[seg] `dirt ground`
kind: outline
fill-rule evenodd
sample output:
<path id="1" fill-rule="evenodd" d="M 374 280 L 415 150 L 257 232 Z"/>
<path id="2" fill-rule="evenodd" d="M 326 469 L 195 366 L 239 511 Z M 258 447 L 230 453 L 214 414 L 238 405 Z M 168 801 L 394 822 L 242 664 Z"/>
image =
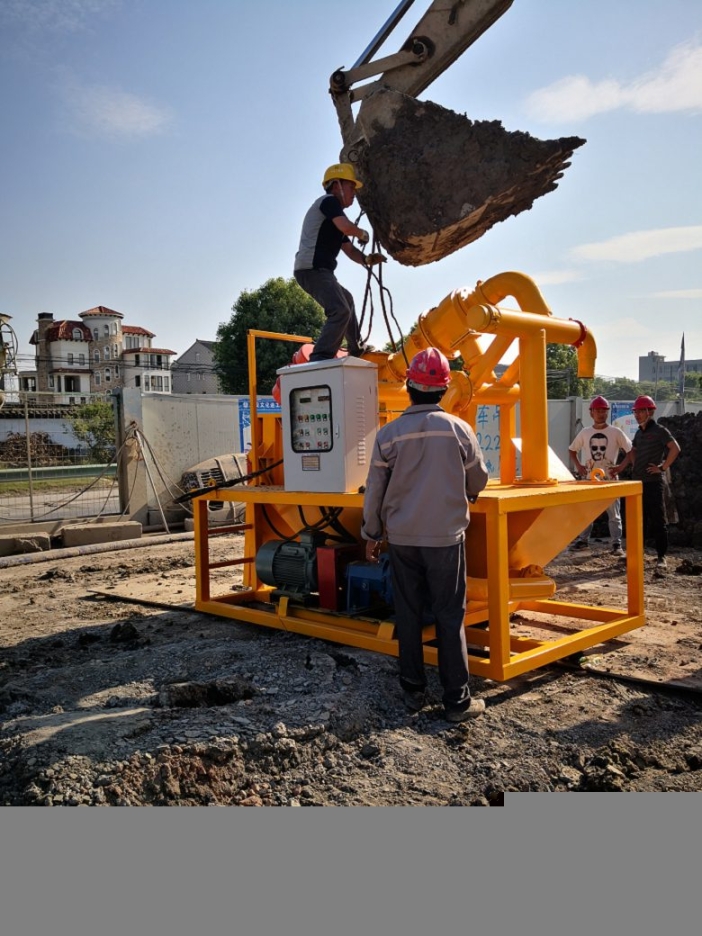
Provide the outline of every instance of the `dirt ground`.
<path id="1" fill-rule="evenodd" d="M 245 805 L 249 806 L 408 805 L 507 805 L 510 791 L 699 791 L 702 785 L 702 552 L 684 548 L 671 549 L 668 575 L 655 577 L 652 556 L 646 556 L 646 626 L 591 650 L 579 659 L 553 665 L 503 684 L 474 677 L 472 690 L 487 701 L 485 716 L 457 727 L 443 720 L 436 669 L 429 668 L 433 704 L 419 715 L 408 712 L 400 701 L 395 658 L 194 612 L 193 541 L 181 541 L 0 569 L 0 802 L 4 805 Z M 547 567 L 564 599 L 618 606 L 626 591 L 626 564 L 612 559 L 604 541 L 583 555 L 564 552 Z M 212 539 L 212 561 L 242 551 L 240 535 Z M 517 614 L 513 627 L 525 625 Z"/>

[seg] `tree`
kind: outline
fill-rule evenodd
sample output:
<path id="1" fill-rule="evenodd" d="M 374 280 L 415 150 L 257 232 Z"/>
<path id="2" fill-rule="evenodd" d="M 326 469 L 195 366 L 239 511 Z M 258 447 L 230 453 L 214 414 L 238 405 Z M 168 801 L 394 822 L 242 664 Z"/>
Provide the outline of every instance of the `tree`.
<path id="1" fill-rule="evenodd" d="M 577 375 L 578 366 L 577 353 L 573 347 L 559 344 L 546 344 L 547 394 L 549 399 L 565 399 L 571 396 L 589 397 L 592 387 L 593 381 L 589 379 L 579 379 Z"/>
<path id="2" fill-rule="evenodd" d="M 608 399 L 617 400 L 633 400 L 645 391 L 640 390 L 640 384 L 632 379 L 621 377 L 612 379 L 600 377 L 596 377 L 593 383 L 592 396 L 601 395 Z"/>
<path id="3" fill-rule="evenodd" d="M 252 329 L 304 336 L 316 339 L 325 320 L 323 309 L 299 287 L 295 280 L 278 277 L 269 280 L 256 291 L 242 291 L 232 308 L 233 315 L 228 322 L 219 324 L 214 350 L 215 370 L 226 394 L 249 394 L 248 378 L 247 332 Z M 262 339 L 256 341 L 257 393 L 269 394 L 277 378 L 276 369 L 291 364 L 291 357 L 298 346 L 287 341 Z"/>
<path id="4" fill-rule="evenodd" d="M 74 434 L 79 440 L 87 445 L 91 461 L 100 464 L 107 464 L 111 462 L 115 453 L 116 432 L 113 405 L 109 400 L 95 400 L 80 406 L 67 417 Z"/>

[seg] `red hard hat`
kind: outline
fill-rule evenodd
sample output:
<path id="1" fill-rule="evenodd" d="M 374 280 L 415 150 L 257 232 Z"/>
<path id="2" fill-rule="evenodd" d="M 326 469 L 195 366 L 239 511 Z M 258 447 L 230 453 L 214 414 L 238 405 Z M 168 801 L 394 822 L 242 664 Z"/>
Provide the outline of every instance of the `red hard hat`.
<path id="1" fill-rule="evenodd" d="M 591 401 L 590 406 L 590 410 L 597 408 L 610 410 L 610 405 L 606 398 L 602 396 L 597 396 Z"/>
<path id="2" fill-rule="evenodd" d="M 649 395 L 640 395 L 635 401 L 633 405 L 633 411 L 647 409 L 656 410 L 656 403 Z"/>
<path id="3" fill-rule="evenodd" d="M 431 347 L 421 351 L 412 359 L 407 374 L 407 384 L 420 392 L 430 392 L 448 388 L 450 380 L 450 369 L 448 360 L 438 348 Z"/>

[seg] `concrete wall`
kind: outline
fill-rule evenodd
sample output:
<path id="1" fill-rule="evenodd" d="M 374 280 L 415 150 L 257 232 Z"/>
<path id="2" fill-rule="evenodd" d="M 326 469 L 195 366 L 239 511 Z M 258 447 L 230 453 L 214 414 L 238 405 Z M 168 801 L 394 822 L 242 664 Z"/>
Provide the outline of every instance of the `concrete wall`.
<path id="1" fill-rule="evenodd" d="M 130 429 L 137 429 L 148 445 L 142 453 L 129 441 L 130 461 L 123 460 L 123 468 L 120 472 L 120 489 L 124 504 L 130 500 L 129 517 L 148 526 L 149 513 L 169 504 L 178 493 L 168 482 L 179 483 L 184 471 L 209 458 L 240 451 L 239 396 L 214 396 L 145 394 L 136 389 L 125 388 L 116 392 L 120 430 L 118 449 L 128 436 Z"/>

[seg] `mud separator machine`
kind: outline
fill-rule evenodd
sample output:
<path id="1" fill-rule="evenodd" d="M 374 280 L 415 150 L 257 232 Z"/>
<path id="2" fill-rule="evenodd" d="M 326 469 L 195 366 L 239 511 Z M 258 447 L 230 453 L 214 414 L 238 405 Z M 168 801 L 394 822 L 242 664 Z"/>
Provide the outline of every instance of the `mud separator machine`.
<path id="1" fill-rule="evenodd" d="M 546 343 L 575 346 L 579 378 L 593 378 L 597 351 L 592 333 L 579 321 L 554 317 L 533 280 L 521 273 L 506 271 L 468 289 L 455 290 L 424 315 L 397 353 L 370 352 L 363 357 L 293 365 L 280 369 L 281 414 L 257 413 L 256 342 L 274 339 L 297 345 L 310 341 L 309 337 L 252 330 L 248 334 L 249 391 L 252 415 L 249 483 L 204 492 L 193 499 L 196 559 L 196 609 L 211 614 L 389 654 L 398 653 L 387 559 L 375 566 L 365 563 L 360 533 L 364 485 L 377 429 L 405 409 L 409 400 L 403 388 L 407 364 L 418 351 L 434 345 L 451 360 L 461 356 L 464 368 L 455 372 L 441 406 L 475 426 L 478 406 L 498 406 L 500 437 L 500 477 L 491 480 L 472 508 L 466 540 L 467 608 L 465 623 L 471 673 L 501 682 L 602 643 L 644 625 L 642 490 L 641 482 L 563 479 L 550 476 L 546 382 Z M 618 497 L 623 499 L 627 533 L 627 607 L 573 603 L 557 598 L 557 584 L 543 569 Z M 245 523 L 208 529 L 208 501 L 245 502 Z M 210 538 L 234 530 L 244 532 L 244 557 L 215 562 L 210 559 Z M 424 629 L 425 662 L 437 665 L 434 627 L 429 619 Z M 243 585 L 236 585 L 217 570 L 242 566 Z M 511 360 L 498 380 L 494 368 L 509 354 Z M 437 497 L 441 497 L 441 479 L 437 477 Z"/>

